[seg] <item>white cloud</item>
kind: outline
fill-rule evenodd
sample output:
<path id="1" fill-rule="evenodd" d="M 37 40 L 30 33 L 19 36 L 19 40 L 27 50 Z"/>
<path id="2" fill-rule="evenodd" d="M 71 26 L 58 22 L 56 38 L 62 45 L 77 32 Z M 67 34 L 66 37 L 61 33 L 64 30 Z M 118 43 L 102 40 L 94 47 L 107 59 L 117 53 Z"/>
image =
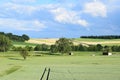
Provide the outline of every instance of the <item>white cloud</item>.
<path id="1" fill-rule="evenodd" d="M 51 10 L 52 14 L 54 14 L 55 18 L 55 20 L 61 23 L 66 23 L 77 24 L 83 26 L 88 26 L 88 22 L 84 20 L 80 19 L 80 16 L 78 16 L 78 13 L 74 11 L 68 10 L 64 9 L 66 8 L 60 8 L 59 6 L 59 8 Z"/>
<path id="2" fill-rule="evenodd" d="M 45 10 L 49 12 L 49 13 L 54 15 L 54 16 L 53 18 L 58 22 L 63 23 L 67 24 L 65 23 L 71 24 L 75 24 L 83 26 L 88 26 L 88 22 L 85 20 L 80 18 L 80 16 L 79 12 L 71 10 L 71 7 L 69 10 L 65 8 L 61 8 L 59 4 L 55 4 L 43 5 L 26 5 L 22 4 L 10 3 L 11 2 L 2 4 L 2 8 L 4 8 L 4 12 L 6 12 L 6 15 L 12 16 L 12 13 L 18 15 L 29 17 L 28 15 L 30 15 L 34 16 L 33 13 L 37 13 L 43 11 L 41 10 Z M 1 16 L 5 16 L 1 14 L 0 14 Z M 18 0 L 13 0 L 16 1 Z M 16 15 L 15 17 L 17 18 Z M 30 1 L 32 0 L 28 0 Z"/>
<path id="3" fill-rule="evenodd" d="M 33 31 L 39 31 L 43 29 L 44 27 L 45 29 L 45 25 L 39 21 L 38 20 L 34 20 L 28 21 L 22 20 L 10 19 L 6 18 L 8 19 L 4 18 L 0 18 L 0 27 L 2 27 L 6 29 L 6 28 L 9 29 L 22 30 L 26 30 L 30 31 L 28 30 Z"/>
<path id="4" fill-rule="evenodd" d="M 45 5 L 26 5 L 22 4 L 10 3 L 4 3 L 6 4 L 2 4 L 0 7 L 0 8 L 4 8 L 4 11 L 8 12 L 6 13 L 10 12 L 8 13 L 15 12 L 18 14 L 31 15 L 34 13 L 38 12 L 36 11 L 45 10 L 49 10 L 54 8 L 58 5 L 57 4 L 55 5 L 51 4 Z"/>
<path id="5" fill-rule="evenodd" d="M 26 3 L 30 2 L 33 3 L 31 2 L 36 2 L 36 0 L 12 0 L 12 2 L 19 3 L 28 2 Z"/>
<path id="6" fill-rule="evenodd" d="M 11 3 L 5 3 L 7 4 L 3 4 L 3 8 L 7 11 L 11 12 L 12 11 L 13 12 L 14 11 L 18 13 L 19 14 L 25 14 L 29 15 L 36 11 L 38 8 L 39 7 L 35 7 L 30 5 L 23 5 Z"/>
<path id="7" fill-rule="evenodd" d="M 85 4 L 84 7 L 84 12 L 87 13 L 91 14 L 92 16 L 96 16 L 107 17 L 107 10 L 106 5 L 101 2 L 95 1 L 94 2 L 90 2 Z"/>

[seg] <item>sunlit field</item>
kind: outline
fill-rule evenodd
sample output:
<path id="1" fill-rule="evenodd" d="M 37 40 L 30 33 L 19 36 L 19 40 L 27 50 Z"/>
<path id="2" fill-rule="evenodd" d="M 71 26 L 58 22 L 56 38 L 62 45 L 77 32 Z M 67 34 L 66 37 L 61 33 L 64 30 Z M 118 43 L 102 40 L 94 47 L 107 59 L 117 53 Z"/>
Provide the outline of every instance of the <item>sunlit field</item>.
<path id="1" fill-rule="evenodd" d="M 75 45 L 82 44 L 89 44 L 94 45 L 98 44 L 111 46 L 116 45 L 120 45 L 120 39 L 91 39 L 87 38 L 89 39 L 81 38 L 74 38 L 72 39 L 71 39 Z M 47 38 L 49 39 L 31 39 L 28 41 L 26 41 L 26 43 L 39 44 L 45 44 L 50 45 L 55 44 L 56 40 L 59 40 L 57 39 L 51 39 Z"/>
<path id="2" fill-rule="evenodd" d="M 32 52 L 31 52 L 29 57 L 27 57 L 27 60 L 23 60 L 23 59 L 19 54 L 18 52 L 9 52 L 5 53 L 0 53 L 0 62 L 1 60 L 0 67 L 0 80 L 40 80 L 41 77 L 45 68 L 49 68 L 51 69 L 49 77 L 49 80 L 120 80 L 120 57 L 119 53 L 115 54 L 111 56 L 104 56 L 100 55 L 100 52 L 89 52 L 87 55 L 87 52 L 74 52 L 74 54 L 73 56 L 63 55 L 46 55 L 36 56 L 36 53 Z M 43 80 L 47 79 L 46 78 L 46 73 L 43 78 Z M 94 56 L 92 56 L 92 54 L 97 54 Z"/>

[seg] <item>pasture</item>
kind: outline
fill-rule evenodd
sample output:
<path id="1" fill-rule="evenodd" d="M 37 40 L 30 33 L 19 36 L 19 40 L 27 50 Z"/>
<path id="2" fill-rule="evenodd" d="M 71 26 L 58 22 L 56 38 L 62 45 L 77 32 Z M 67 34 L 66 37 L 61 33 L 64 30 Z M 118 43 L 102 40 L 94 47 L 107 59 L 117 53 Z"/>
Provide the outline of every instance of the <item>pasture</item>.
<path id="1" fill-rule="evenodd" d="M 71 56 L 61 55 L 50 55 L 36 56 L 32 56 L 36 53 L 32 52 L 30 54 L 32 55 L 28 57 L 27 60 L 23 60 L 23 59 L 19 54 L 18 52 L 8 52 L 6 53 L 0 53 L 0 80 L 40 80 L 40 76 L 41 77 L 45 67 L 49 68 L 51 69 L 50 73 L 49 80 L 120 80 L 120 55 L 117 55 L 115 54 L 111 56 L 103 56 L 101 55 L 91 56 L 91 54 L 95 54 L 96 53 L 90 52 L 87 55 L 87 52 L 76 52 L 75 55 Z M 45 77 L 42 79 L 44 80 L 47 78 Z M 99 52 L 97 53 L 101 54 Z M 78 55 L 79 54 L 81 55 Z M 86 55 L 83 55 L 84 54 Z"/>

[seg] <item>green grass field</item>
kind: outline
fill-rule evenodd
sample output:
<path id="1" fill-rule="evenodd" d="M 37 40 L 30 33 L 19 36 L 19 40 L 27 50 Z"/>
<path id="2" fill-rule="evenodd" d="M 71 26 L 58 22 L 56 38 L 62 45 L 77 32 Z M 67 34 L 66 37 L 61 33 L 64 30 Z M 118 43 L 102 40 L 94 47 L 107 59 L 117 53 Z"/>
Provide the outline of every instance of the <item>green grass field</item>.
<path id="1" fill-rule="evenodd" d="M 59 56 L 55 55 L 51 55 L 35 56 L 30 56 L 26 59 L 28 60 L 23 60 L 23 58 L 17 53 L 19 52 L 8 52 L 6 53 L 0 53 L 0 62 L 1 60 L 0 67 L 0 80 L 40 80 L 40 78 L 42 75 L 44 68 L 46 67 L 51 69 L 49 80 L 120 80 L 120 55 L 117 55 L 115 54 L 111 56 L 100 56 L 102 55 L 91 56 L 91 54 L 96 54 L 94 53 L 96 52 L 73 52 L 76 54 L 73 56 L 69 56 L 63 55 Z M 96 53 L 97 54 L 100 54 L 100 52 Z M 31 55 L 33 54 L 35 53 L 31 53 Z M 45 76 L 44 79 L 42 80 L 45 80 Z"/>
<path id="2" fill-rule="evenodd" d="M 30 46 L 34 47 L 38 44 L 32 43 L 20 42 L 12 42 L 13 45 L 17 47 L 22 46 L 20 47 Z"/>

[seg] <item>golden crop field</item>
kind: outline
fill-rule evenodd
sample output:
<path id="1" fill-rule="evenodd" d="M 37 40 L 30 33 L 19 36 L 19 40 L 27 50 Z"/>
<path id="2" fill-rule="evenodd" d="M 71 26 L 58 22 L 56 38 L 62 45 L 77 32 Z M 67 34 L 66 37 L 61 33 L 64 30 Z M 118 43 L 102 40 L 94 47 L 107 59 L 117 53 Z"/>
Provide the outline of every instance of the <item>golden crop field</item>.
<path id="1" fill-rule="evenodd" d="M 120 45 L 120 39 L 89 39 L 77 38 L 73 38 L 75 39 L 71 39 L 75 45 L 83 44 L 88 45 L 94 45 L 98 44 L 105 45 L 111 45 L 109 46 L 114 45 Z M 28 43 L 41 44 L 45 44 L 50 45 L 55 44 L 55 42 L 59 39 L 57 38 L 41 38 L 37 39 L 31 39 L 28 41 L 26 42 Z"/>

